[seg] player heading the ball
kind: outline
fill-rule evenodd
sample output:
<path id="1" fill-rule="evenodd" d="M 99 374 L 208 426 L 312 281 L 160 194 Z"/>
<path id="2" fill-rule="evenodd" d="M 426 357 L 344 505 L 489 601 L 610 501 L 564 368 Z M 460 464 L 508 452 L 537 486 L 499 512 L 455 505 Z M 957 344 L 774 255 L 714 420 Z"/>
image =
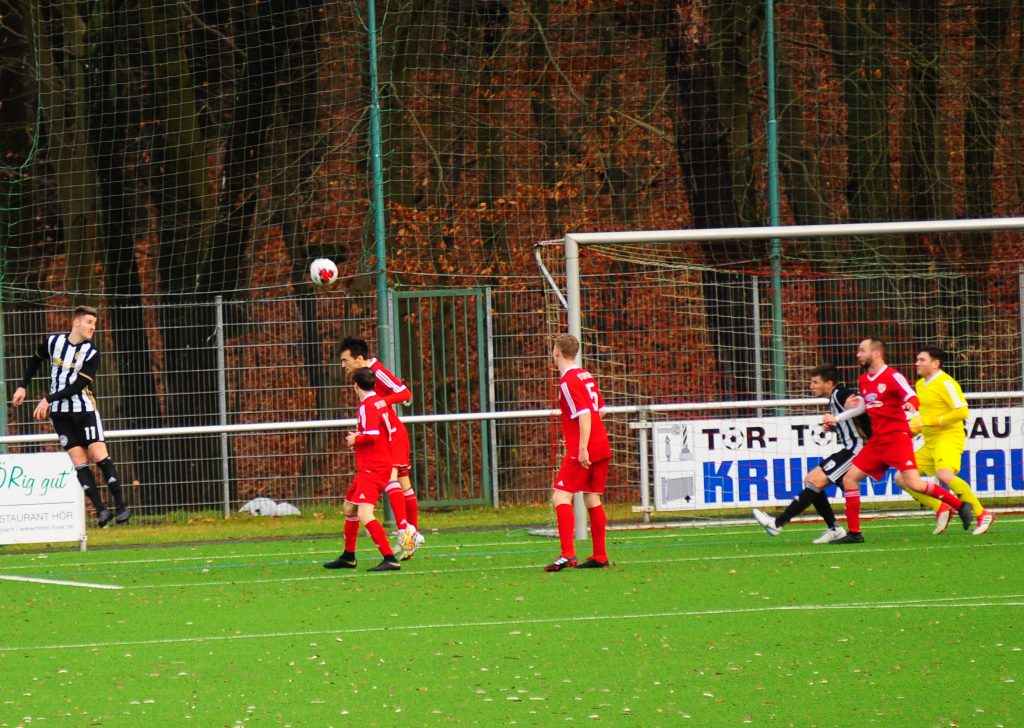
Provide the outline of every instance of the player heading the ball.
<path id="1" fill-rule="evenodd" d="M 23 376 L 12 398 L 13 406 L 18 407 L 25 401 L 31 381 L 44 361 L 50 363 L 49 391 L 35 406 L 33 417 L 39 421 L 49 418 L 62 446 L 69 455 L 81 486 L 95 508 L 99 526 L 104 529 L 113 521 L 119 524 L 127 523 L 130 518 L 117 470 L 105 444 L 101 418 L 93 391 L 99 366 L 100 351 L 92 342 L 98 319 L 98 310 L 89 306 L 79 306 L 72 311 L 71 332 L 49 335 L 26 363 Z M 90 465 L 90 461 L 99 467 L 116 506 L 113 511 L 106 507 Z"/>

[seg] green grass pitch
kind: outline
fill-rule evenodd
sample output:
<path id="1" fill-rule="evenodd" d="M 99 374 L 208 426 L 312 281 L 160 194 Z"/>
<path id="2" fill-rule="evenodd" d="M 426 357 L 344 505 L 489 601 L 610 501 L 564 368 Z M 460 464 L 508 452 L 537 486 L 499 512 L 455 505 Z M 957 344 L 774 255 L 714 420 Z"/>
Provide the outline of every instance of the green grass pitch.
<path id="1" fill-rule="evenodd" d="M 543 726 L 598 723 L 619 726 L 1009 726 L 1024 724 L 1024 570 L 1024 519 L 1006 516 L 983 538 L 956 529 L 934 538 L 926 521 L 906 519 L 866 523 L 864 546 L 811 546 L 821 527 L 794 525 L 772 540 L 756 525 L 610 532 L 611 569 L 544 574 L 541 567 L 558 554 L 556 541 L 517 531 L 428 534 L 427 546 L 397 574 L 369 574 L 364 569 L 380 560 L 368 539 L 360 538 L 360 570 L 329 573 L 319 564 L 338 555 L 340 538 L 0 555 L 0 669 L 3 675 L 0 726 Z M 9 578 L 79 582 L 80 586 Z"/>

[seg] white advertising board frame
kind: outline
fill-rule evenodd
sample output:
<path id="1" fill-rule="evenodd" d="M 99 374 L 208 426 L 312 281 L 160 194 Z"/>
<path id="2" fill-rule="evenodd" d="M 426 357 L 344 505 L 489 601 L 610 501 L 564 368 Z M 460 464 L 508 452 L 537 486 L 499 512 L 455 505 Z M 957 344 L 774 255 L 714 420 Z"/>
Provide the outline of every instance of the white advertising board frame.
<path id="1" fill-rule="evenodd" d="M 666 511 L 784 506 L 803 489 L 803 478 L 818 462 L 838 449 L 834 435 L 821 429 L 821 415 L 671 421 L 655 423 L 652 428 L 654 460 L 654 503 L 656 510 Z M 1024 407 L 972 409 L 966 424 L 967 440 L 960 473 L 981 498 L 1024 494 Z M 860 489 L 863 502 L 908 501 L 912 499 L 894 483 L 895 470 L 890 469 L 879 481 L 867 477 Z M 827 491 L 831 497 L 839 493 L 834 486 Z"/>
<path id="2" fill-rule="evenodd" d="M 0 544 L 52 543 L 78 541 L 84 551 L 87 543 L 84 493 L 75 475 L 73 466 L 65 452 L 21 454 L 0 454 Z"/>

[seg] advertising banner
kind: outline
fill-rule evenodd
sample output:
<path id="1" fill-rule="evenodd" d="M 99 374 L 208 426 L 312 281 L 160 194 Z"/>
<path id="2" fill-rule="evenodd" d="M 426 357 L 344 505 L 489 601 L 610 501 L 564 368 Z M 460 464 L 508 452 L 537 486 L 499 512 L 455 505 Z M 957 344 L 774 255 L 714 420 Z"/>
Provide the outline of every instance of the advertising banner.
<path id="1" fill-rule="evenodd" d="M 821 415 L 658 422 L 652 427 L 654 460 L 655 506 L 658 511 L 766 506 L 784 506 L 803 489 L 804 475 L 838 448 L 834 434 L 821 429 Z M 983 500 L 986 495 L 1018 495 L 1024 492 L 1024 408 L 974 408 L 965 424 L 967 437 L 960 474 Z M 895 471 L 890 469 L 881 480 L 865 479 L 860 491 L 864 502 L 911 500 L 894 482 Z M 827 490 L 831 497 L 838 493 L 834 487 Z"/>
<path id="2" fill-rule="evenodd" d="M 0 454 L 0 544 L 44 543 L 85 540 L 85 522 L 84 493 L 75 475 L 73 466 L 65 453 Z"/>

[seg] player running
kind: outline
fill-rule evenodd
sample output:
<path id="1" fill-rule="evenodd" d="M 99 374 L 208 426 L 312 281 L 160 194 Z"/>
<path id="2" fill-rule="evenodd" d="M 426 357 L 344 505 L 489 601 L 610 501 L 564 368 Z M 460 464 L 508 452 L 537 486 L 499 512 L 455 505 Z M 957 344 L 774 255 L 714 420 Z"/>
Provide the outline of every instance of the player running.
<path id="1" fill-rule="evenodd" d="M 968 523 L 974 518 L 971 506 L 936 484 L 924 481 L 918 472 L 910 430 L 906 415 L 908 409 L 916 410 L 919 406 L 916 394 L 903 375 L 886 364 L 886 345 L 881 339 L 871 337 L 860 342 L 857 353 L 858 362 L 864 370 L 858 381 L 858 388 L 870 418 L 872 435 L 870 439 L 853 459 L 851 466 L 843 480 L 844 495 L 846 501 L 847 535 L 830 543 L 835 544 L 863 543 L 865 539 L 860 530 L 860 484 L 868 475 L 879 480 L 891 466 L 898 471 L 897 482 L 902 488 L 927 494 L 940 500 L 958 513 L 964 523 Z"/>
<path id="2" fill-rule="evenodd" d="M 553 360 L 560 373 L 559 390 L 559 405 L 566 452 L 553 487 L 552 500 L 555 510 L 561 553 L 555 561 L 544 568 L 548 572 L 556 572 L 568 568 L 607 568 L 609 564 L 606 548 L 606 515 L 601 498 L 605 489 L 611 458 L 611 449 L 601 417 L 604 403 L 593 376 L 575 363 L 581 345 L 575 336 L 563 334 L 556 338 L 552 353 Z M 582 564 L 576 561 L 574 541 L 575 521 L 572 502 L 574 493 L 583 493 L 584 503 L 589 513 L 593 552 Z"/>
<path id="3" fill-rule="evenodd" d="M 838 524 L 833 510 L 824 489 L 831 484 L 840 485 L 855 455 L 860 451 L 870 434 L 870 425 L 864 404 L 855 390 L 838 383 L 838 370 L 833 364 L 822 364 L 811 370 L 809 387 L 813 396 L 829 398 L 829 410 L 823 417 L 823 426 L 826 431 L 835 431 L 840 447 L 806 475 L 804 488 L 779 516 L 773 517 L 758 509 L 753 509 L 753 516 L 771 537 L 778 535 L 786 524 L 812 504 L 825 522 L 826 530 L 814 540 L 814 544 L 825 544 L 846 537 L 846 530 Z"/>
<path id="4" fill-rule="evenodd" d="M 374 515 L 374 508 L 389 482 L 393 466 L 390 435 L 392 431 L 390 406 L 375 392 L 376 376 L 370 368 L 359 368 L 352 375 L 353 386 L 360 399 L 357 411 L 357 429 L 346 436 L 347 445 L 355 451 L 356 472 L 342 506 L 345 516 L 344 539 L 344 551 L 337 559 L 323 564 L 326 569 L 353 569 L 357 567 L 356 548 L 360 525 L 364 527 L 383 557 L 383 561 L 368 570 L 373 572 L 396 571 L 401 568 L 388 540 L 386 532 Z"/>
<path id="5" fill-rule="evenodd" d="M 402 561 L 410 559 L 425 540 L 418 530 L 418 501 L 410 479 L 410 443 L 407 429 L 398 416 L 394 413 L 391 424 L 394 429 L 391 439 L 394 467 L 385 491 L 398 527 L 397 539 Z M 370 368 L 376 376 L 376 393 L 393 408 L 412 399 L 412 394 L 408 387 L 376 358 L 370 358 L 368 344 L 363 338 L 347 337 L 340 344 L 340 362 L 345 371 L 350 375 L 360 368 Z"/>
<path id="6" fill-rule="evenodd" d="M 911 430 L 923 433 L 924 445 L 917 450 L 916 457 L 921 473 L 935 477 L 962 500 L 971 505 L 978 520 L 972 535 L 981 535 L 988 531 L 995 517 L 994 513 L 985 509 L 967 482 L 958 476 L 966 440 L 964 425 L 970 412 L 959 383 L 941 368 L 947 355 L 938 347 L 928 347 L 920 351 L 916 358 L 917 381 L 915 387 L 920 404 L 919 413 L 910 420 Z M 937 535 L 945 531 L 950 521 L 951 511 L 947 505 L 924 494 L 911 491 L 912 497 L 936 512 L 936 526 L 933 533 Z"/>
<path id="7" fill-rule="evenodd" d="M 126 524 L 130 518 L 117 470 L 105 444 L 101 419 L 92 390 L 99 365 L 100 351 L 92 342 L 98 319 L 97 309 L 89 306 L 78 306 L 72 313 L 71 332 L 49 335 L 26 363 L 24 374 L 12 398 L 13 406 L 18 407 L 26 400 L 28 386 L 43 362 L 50 363 L 50 381 L 48 393 L 37 404 L 33 413 L 34 419 L 41 421 L 49 417 L 60 442 L 71 460 L 81 486 L 95 508 L 99 526 L 104 529 L 113 521 L 119 524 Z M 96 463 L 102 473 L 115 505 L 114 511 L 105 506 L 89 461 Z"/>

